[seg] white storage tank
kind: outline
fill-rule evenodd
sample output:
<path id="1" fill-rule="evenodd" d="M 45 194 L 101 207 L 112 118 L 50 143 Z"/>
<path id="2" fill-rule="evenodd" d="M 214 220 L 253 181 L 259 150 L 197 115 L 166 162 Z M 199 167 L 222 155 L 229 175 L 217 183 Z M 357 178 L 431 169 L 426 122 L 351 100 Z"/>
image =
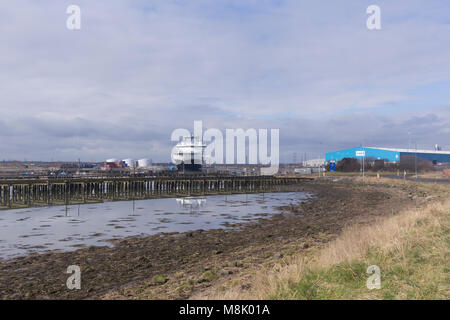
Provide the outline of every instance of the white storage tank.
<path id="1" fill-rule="evenodd" d="M 110 158 L 112 159 L 108 159 L 104 162 L 110 163 L 114 163 L 119 161 L 118 160 L 114 158 Z"/>
<path id="2" fill-rule="evenodd" d="M 121 161 L 127 165 L 125 166 L 131 167 L 135 167 L 136 165 L 136 161 L 132 159 L 125 159 Z"/>
<path id="3" fill-rule="evenodd" d="M 148 167 L 150 166 L 150 162 L 149 159 L 139 159 L 137 162 L 137 166 L 140 167 Z"/>

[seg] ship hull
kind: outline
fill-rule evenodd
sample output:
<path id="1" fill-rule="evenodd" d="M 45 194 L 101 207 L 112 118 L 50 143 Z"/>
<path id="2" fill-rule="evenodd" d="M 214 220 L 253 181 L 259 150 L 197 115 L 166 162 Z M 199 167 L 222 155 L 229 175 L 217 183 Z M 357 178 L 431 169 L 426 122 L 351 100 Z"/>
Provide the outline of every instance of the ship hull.
<path id="1" fill-rule="evenodd" d="M 202 165 L 200 164 L 187 164 L 184 163 L 176 165 L 179 172 L 201 172 L 202 170 Z"/>

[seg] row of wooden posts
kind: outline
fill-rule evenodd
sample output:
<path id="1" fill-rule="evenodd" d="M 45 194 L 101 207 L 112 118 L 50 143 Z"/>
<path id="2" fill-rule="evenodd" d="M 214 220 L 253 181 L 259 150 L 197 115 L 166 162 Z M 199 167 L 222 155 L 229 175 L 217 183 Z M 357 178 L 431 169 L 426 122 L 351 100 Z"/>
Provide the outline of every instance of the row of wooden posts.
<path id="1" fill-rule="evenodd" d="M 159 177 L 137 178 L 118 178 L 106 179 L 102 178 L 78 179 L 51 179 L 41 180 L 37 179 L 23 180 L 6 180 L 0 181 L 0 208 L 26 207 L 44 205 L 70 204 L 121 200 L 144 199 L 169 196 L 186 196 L 228 193 L 261 192 L 276 191 L 279 186 L 289 184 L 298 183 L 303 178 L 281 178 L 264 176 L 258 177 L 247 177 L 221 177 L 163 178 Z"/>

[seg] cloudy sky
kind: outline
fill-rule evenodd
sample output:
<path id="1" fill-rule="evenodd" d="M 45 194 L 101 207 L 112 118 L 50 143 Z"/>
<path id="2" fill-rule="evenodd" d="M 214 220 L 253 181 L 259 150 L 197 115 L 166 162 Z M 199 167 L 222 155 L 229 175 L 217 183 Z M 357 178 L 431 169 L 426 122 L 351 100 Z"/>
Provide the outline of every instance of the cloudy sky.
<path id="1" fill-rule="evenodd" d="M 292 163 L 294 151 L 299 161 L 306 152 L 310 159 L 337 149 L 358 146 L 408 147 L 410 141 L 417 142 L 418 147 L 430 149 L 437 143 L 450 151 L 450 2 L 446 0 L 385 0 L 308 1 L 294 0 L 121 0 L 15 0 L 1 3 L 0 15 L 0 159 L 37 160 L 73 160 L 100 161 L 112 157 L 150 158 L 154 161 L 170 161 L 170 133 L 177 128 L 193 129 L 193 120 L 202 120 L 205 128 L 280 128 L 280 161 Z M 381 8 L 382 30 L 368 30 L 366 8 L 374 3 Z M 68 30 L 66 9 L 71 3 L 81 7 L 81 30 Z"/>

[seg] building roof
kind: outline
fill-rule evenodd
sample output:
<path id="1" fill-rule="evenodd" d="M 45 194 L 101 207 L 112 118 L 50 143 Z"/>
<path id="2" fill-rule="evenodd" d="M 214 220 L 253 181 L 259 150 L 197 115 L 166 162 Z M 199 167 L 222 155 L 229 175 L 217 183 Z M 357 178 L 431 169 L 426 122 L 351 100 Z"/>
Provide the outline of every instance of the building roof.
<path id="1" fill-rule="evenodd" d="M 430 150 L 410 149 L 404 149 L 394 148 L 374 147 L 363 147 L 365 148 L 374 149 L 378 149 L 382 150 L 398 152 L 405 153 L 420 153 L 439 154 L 450 155 L 450 151 L 440 151 Z"/>

